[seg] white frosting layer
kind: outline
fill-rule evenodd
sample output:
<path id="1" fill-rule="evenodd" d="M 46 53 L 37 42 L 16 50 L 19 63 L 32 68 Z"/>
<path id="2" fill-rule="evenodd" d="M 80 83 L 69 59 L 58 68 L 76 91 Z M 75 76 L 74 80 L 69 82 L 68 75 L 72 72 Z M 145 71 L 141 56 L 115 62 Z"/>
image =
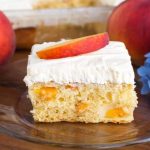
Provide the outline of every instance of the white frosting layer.
<path id="1" fill-rule="evenodd" d="M 28 85 L 29 86 L 37 82 L 44 82 L 44 83 L 48 82 L 53 81 L 60 84 L 69 83 L 89 83 L 104 84 L 108 82 L 122 84 L 120 83 L 134 84 L 134 74 L 130 59 L 130 57 L 126 48 L 124 44 L 120 42 L 111 42 L 105 47 L 97 51 L 83 55 L 78 56 L 59 59 L 47 60 L 39 59 L 36 54 L 36 51 L 38 51 L 49 46 L 55 45 L 58 43 L 52 42 L 48 43 L 33 45 L 31 55 L 29 55 L 29 59 L 27 69 L 27 75 L 24 80 L 27 86 Z M 65 41 L 60 41 L 63 42 Z"/>

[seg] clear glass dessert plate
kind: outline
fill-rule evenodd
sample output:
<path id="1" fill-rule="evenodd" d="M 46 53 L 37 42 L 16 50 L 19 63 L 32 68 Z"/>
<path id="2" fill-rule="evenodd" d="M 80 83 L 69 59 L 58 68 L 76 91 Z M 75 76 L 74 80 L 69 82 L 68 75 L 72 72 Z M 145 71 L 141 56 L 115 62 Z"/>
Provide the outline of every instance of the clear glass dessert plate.
<path id="1" fill-rule="evenodd" d="M 97 124 L 71 123 L 62 122 L 58 123 L 35 123 L 30 112 L 32 108 L 31 104 L 27 96 L 27 89 L 24 84 L 22 80 L 26 73 L 26 59 L 12 63 L 0 68 L 0 132 L 25 140 L 39 143 L 70 147 L 93 148 L 99 149 L 104 148 L 122 147 L 127 145 L 141 143 L 150 141 L 150 100 L 149 96 L 141 96 L 138 91 L 139 86 L 137 85 L 138 100 L 139 102 L 138 108 L 135 111 L 135 119 L 132 123 L 128 124 L 110 124 L 112 123 L 105 124 L 101 123 Z"/>

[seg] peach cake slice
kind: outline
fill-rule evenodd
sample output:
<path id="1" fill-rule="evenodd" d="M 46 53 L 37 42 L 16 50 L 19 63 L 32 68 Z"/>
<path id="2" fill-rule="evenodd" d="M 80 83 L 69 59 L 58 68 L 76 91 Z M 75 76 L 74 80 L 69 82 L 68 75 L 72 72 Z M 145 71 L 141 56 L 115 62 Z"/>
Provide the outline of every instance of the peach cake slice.
<path id="1" fill-rule="evenodd" d="M 105 32 L 104 34 L 98 34 L 100 35 L 91 36 L 73 40 L 64 40 L 57 42 L 52 42 L 34 45 L 30 54 L 29 57 L 27 69 L 27 74 L 24 80 L 28 88 L 28 94 L 33 106 L 32 114 L 35 121 L 38 122 L 58 122 L 63 121 L 74 122 L 97 123 L 101 122 L 108 123 L 106 122 L 121 123 L 129 123 L 134 119 L 133 114 L 134 110 L 137 105 L 137 100 L 134 82 L 134 74 L 129 54 L 124 44 L 120 42 L 109 41 L 108 36 Z"/>

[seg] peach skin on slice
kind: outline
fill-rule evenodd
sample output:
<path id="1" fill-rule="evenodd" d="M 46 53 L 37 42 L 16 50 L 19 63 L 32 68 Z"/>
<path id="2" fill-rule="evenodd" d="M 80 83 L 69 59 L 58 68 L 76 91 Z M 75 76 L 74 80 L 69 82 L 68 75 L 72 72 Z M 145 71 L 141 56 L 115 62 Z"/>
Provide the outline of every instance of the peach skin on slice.
<path id="1" fill-rule="evenodd" d="M 70 40 L 60 44 L 55 45 L 39 51 L 36 53 L 39 58 L 44 59 L 55 59 L 69 57 L 75 56 L 79 55 L 96 51 L 100 49 L 101 48 L 105 47 L 109 42 L 109 38 L 108 33 L 100 33 L 102 34 L 91 35 L 93 36 L 88 36 L 76 39 Z"/>

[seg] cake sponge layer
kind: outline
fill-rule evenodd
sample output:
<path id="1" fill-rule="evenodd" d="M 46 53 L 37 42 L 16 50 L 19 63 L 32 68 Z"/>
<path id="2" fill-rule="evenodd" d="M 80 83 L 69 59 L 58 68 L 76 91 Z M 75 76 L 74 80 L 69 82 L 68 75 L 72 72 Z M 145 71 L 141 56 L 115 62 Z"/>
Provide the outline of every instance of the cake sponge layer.
<path id="1" fill-rule="evenodd" d="M 133 112 L 137 104 L 137 99 L 136 94 L 134 90 L 134 85 L 130 84 L 109 84 L 111 83 L 105 84 L 66 84 L 62 85 L 51 82 L 47 83 L 48 84 L 42 83 L 36 83 L 29 87 L 29 96 L 31 100 L 33 106 L 33 110 L 31 111 L 33 115 L 34 120 L 38 122 L 58 122 L 62 121 L 75 122 L 96 123 L 101 122 L 108 123 L 106 122 L 121 123 L 126 123 L 130 122 L 134 119 L 133 116 Z"/>

